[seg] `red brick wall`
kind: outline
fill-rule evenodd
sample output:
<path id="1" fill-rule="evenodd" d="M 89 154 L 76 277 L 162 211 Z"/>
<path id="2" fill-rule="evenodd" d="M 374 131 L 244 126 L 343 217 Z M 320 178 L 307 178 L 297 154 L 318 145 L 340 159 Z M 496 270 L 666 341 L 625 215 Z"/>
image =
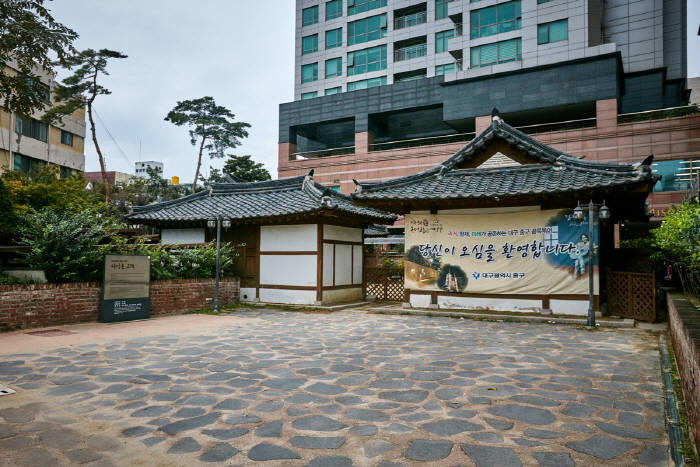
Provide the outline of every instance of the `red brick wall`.
<path id="1" fill-rule="evenodd" d="M 676 360 L 693 437 L 695 442 L 696 448 L 700 449 L 700 312 L 687 300 L 680 294 L 668 294 L 669 325 L 673 350 Z"/>
<path id="2" fill-rule="evenodd" d="M 42 327 L 64 324 L 98 321 L 100 312 L 101 282 L 89 282 L 87 283 L 15 285 L 0 286 L 0 331 Z M 151 281 L 151 315 L 178 314 L 212 307 L 212 300 L 206 300 L 214 296 L 215 283 L 213 279 L 181 279 L 181 280 Z M 240 287 L 239 278 L 223 278 L 220 283 L 220 301 L 222 305 L 235 303 L 239 301 Z"/>

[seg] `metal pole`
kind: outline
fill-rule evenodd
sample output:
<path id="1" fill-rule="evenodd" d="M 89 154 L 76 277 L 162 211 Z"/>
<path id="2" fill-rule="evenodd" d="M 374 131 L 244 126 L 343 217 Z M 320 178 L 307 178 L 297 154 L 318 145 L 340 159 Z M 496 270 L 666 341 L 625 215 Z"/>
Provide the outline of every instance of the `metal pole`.
<path id="1" fill-rule="evenodd" d="M 592 328 L 595 327 L 594 292 L 594 278 L 593 251 L 594 247 L 593 238 L 594 226 L 593 228 L 594 218 L 594 213 L 595 205 L 592 200 L 589 203 L 589 240 L 588 238 L 589 246 L 588 254 L 589 272 L 589 304 L 587 322 L 587 326 Z"/>
<path id="2" fill-rule="evenodd" d="M 219 289 L 220 267 L 220 249 L 221 227 L 221 217 L 217 215 L 217 231 L 216 254 L 216 267 L 215 290 L 215 294 L 213 306 L 213 311 L 218 313 L 220 311 L 219 300 Z"/>

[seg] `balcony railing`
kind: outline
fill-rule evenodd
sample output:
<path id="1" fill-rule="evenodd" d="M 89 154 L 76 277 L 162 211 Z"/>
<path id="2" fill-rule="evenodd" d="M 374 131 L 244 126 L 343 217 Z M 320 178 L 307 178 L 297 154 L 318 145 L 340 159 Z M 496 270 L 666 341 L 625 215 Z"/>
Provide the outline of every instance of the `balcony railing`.
<path id="1" fill-rule="evenodd" d="M 455 24 L 454 31 L 454 37 L 459 37 L 463 35 L 463 24 L 461 23 L 457 23 L 459 24 Z"/>
<path id="2" fill-rule="evenodd" d="M 454 143 L 458 143 L 471 141 L 475 137 L 475 133 L 462 133 L 460 134 L 422 138 L 380 143 L 373 144 L 370 149 L 372 151 L 384 151 L 398 149 L 404 149 L 413 147 L 430 146 Z"/>
<path id="3" fill-rule="evenodd" d="M 648 111 L 623 114 L 618 115 L 618 123 L 620 124 L 662 119 L 700 114 L 700 110 L 697 105 L 689 105 L 691 106 L 686 106 L 670 108 Z"/>
<path id="4" fill-rule="evenodd" d="M 427 54 L 427 44 L 417 44 L 419 45 L 410 46 L 395 50 L 395 54 L 394 61 L 400 61 L 407 60 L 428 55 Z"/>
<path id="5" fill-rule="evenodd" d="M 425 23 L 427 22 L 427 15 L 425 11 L 424 11 L 396 18 L 394 22 L 394 28 L 396 30 L 405 28 Z"/>
<path id="6" fill-rule="evenodd" d="M 589 118 L 585 119 L 575 120 L 560 122 L 531 125 L 514 127 L 518 130 L 526 134 L 531 135 L 553 132 L 596 127 L 596 118 Z"/>
<path id="7" fill-rule="evenodd" d="M 330 149 L 297 153 L 290 154 L 289 160 L 301 160 L 319 158 L 332 156 L 347 155 L 355 153 L 355 146 L 354 146 L 340 148 Z"/>

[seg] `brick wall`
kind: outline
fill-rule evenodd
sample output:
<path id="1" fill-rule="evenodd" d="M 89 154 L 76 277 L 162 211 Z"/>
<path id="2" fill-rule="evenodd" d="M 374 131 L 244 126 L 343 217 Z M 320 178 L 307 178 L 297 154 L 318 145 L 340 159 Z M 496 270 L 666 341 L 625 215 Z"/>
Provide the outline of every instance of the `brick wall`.
<path id="1" fill-rule="evenodd" d="M 696 448 L 700 449 L 700 312 L 687 300 L 679 293 L 668 293 L 669 325 L 673 349 L 682 385 L 685 402 L 693 437 L 695 442 Z"/>
<path id="2" fill-rule="evenodd" d="M 0 286 L 0 331 L 8 331 L 12 330 L 99 321 L 101 295 L 102 291 L 100 282 L 83 283 L 16 285 Z M 178 314 L 212 307 L 212 301 L 206 299 L 214 296 L 215 283 L 214 279 L 180 279 L 180 280 L 151 281 L 151 315 Z M 240 283 L 238 278 L 223 278 L 220 283 L 220 304 L 225 305 L 239 302 Z"/>

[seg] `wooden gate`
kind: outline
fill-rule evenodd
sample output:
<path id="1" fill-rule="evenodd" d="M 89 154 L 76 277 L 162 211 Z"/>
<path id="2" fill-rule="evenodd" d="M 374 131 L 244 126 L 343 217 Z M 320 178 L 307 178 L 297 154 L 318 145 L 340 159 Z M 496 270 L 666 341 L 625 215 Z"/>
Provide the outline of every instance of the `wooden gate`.
<path id="1" fill-rule="evenodd" d="M 618 272 L 607 270 L 608 312 L 612 315 L 644 321 L 651 322 L 656 321 L 656 290 L 655 277 L 653 273 Z"/>
<path id="2" fill-rule="evenodd" d="M 365 295 L 374 295 L 380 300 L 403 301 L 404 295 L 404 268 L 364 268 Z"/>

